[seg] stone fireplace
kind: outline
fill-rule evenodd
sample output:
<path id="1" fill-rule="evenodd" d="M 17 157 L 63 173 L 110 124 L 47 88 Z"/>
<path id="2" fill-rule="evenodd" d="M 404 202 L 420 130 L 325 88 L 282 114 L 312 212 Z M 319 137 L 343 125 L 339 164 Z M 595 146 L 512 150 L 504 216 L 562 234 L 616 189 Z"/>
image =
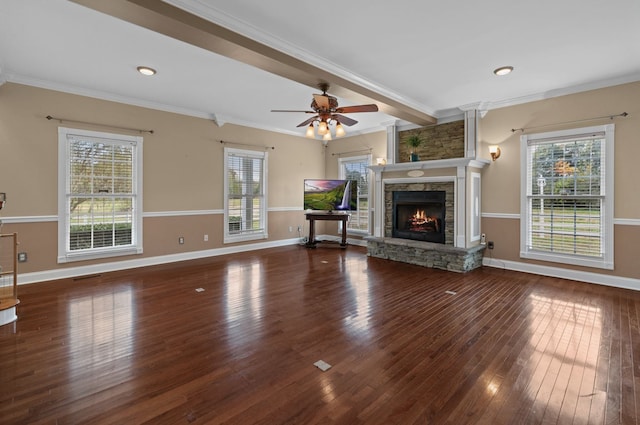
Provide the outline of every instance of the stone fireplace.
<path id="1" fill-rule="evenodd" d="M 368 254 L 371 256 L 452 271 L 465 272 L 481 266 L 484 248 L 479 243 L 479 229 L 469 223 L 466 191 L 461 189 L 467 180 L 466 175 L 464 179 L 449 175 L 439 175 L 434 177 L 381 179 L 380 194 L 384 201 L 382 205 L 383 212 L 379 219 L 381 225 L 379 236 L 367 237 Z M 477 241 L 467 233 L 470 230 L 478 234 Z M 480 202 L 478 197 L 472 197 L 476 202 Z"/>
<path id="2" fill-rule="evenodd" d="M 465 272 L 481 266 L 484 248 L 480 243 L 480 170 L 490 162 L 485 159 L 476 159 L 476 148 L 477 142 L 475 137 L 476 111 L 465 112 L 464 145 L 464 157 L 411 162 L 394 162 L 394 156 L 397 151 L 398 132 L 392 128 L 387 131 L 389 157 L 392 163 L 370 167 L 375 174 L 374 187 L 374 236 L 366 237 L 369 256 L 454 271 Z"/>

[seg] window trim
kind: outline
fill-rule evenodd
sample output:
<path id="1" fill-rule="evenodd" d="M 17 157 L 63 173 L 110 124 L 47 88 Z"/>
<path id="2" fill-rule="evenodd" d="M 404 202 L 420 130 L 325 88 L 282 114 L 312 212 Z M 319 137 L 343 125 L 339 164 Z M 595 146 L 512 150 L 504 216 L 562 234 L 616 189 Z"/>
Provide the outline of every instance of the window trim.
<path id="1" fill-rule="evenodd" d="M 62 127 L 58 127 L 58 250 L 57 263 L 63 263 L 138 254 L 143 254 L 143 186 L 142 182 L 143 170 L 143 137 Z M 69 147 L 68 138 L 71 134 L 91 138 L 95 138 L 131 143 L 135 146 L 134 153 L 133 186 L 132 237 L 132 245 L 126 246 L 107 247 L 95 248 L 78 252 L 68 250 L 70 239 L 69 231 L 68 196 L 67 190 L 69 174 Z"/>
<path id="2" fill-rule="evenodd" d="M 223 244 L 265 239 L 269 238 L 268 237 L 268 152 L 225 147 L 224 152 L 223 179 L 223 189 L 224 201 L 223 208 L 224 212 L 223 217 Z M 250 157 L 263 159 L 263 192 L 264 204 L 260 215 L 264 230 L 260 232 L 241 234 L 231 234 L 229 231 L 229 212 L 228 161 L 230 154 L 237 154 Z"/>
<path id="3" fill-rule="evenodd" d="M 614 225 L 613 221 L 614 213 L 614 124 L 605 125 L 523 135 L 520 138 L 521 162 L 521 210 L 520 233 L 520 254 L 521 258 L 612 270 L 614 269 Z M 529 209 L 528 194 L 529 183 L 527 174 L 528 166 L 528 143 L 532 141 L 557 141 L 574 138 L 590 133 L 599 133 L 603 133 L 604 145 L 604 183 L 602 187 L 603 209 L 601 213 L 603 233 L 602 238 L 603 256 L 598 258 L 576 255 L 556 253 L 548 253 L 528 250 Z"/>
<path id="4" fill-rule="evenodd" d="M 368 190 L 367 197 L 368 200 L 367 205 L 367 229 L 365 230 L 350 228 L 347 224 L 347 233 L 355 235 L 370 235 L 372 226 L 371 219 L 372 207 L 372 192 L 371 194 L 372 172 L 369 167 L 372 165 L 372 154 L 367 154 L 358 156 L 342 157 L 338 158 L 339 179 L 345 179 L 346 177 L 343 164 L 347 162 L 365 162 L 366 166 Z M 342 222 L 339 225 L 341 231 Z"/>

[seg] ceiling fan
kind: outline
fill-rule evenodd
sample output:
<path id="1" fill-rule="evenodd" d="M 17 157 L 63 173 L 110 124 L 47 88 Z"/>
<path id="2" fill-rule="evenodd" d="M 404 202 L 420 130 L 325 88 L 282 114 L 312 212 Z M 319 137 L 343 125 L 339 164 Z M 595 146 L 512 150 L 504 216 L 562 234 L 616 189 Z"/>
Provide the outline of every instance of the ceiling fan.
<path id="1" fill-rule="evenodd" d="M 301 112 L 315 115 L 296 126 L 301 127 L 307 126 L 306 137 L 315 138 L 315 128 L 317 125 L 317 134 L 327 141 L 331 139 L 331 134 L 330 125 L 335 125 L 335 131 L 336 137 L 344 136 L 345 132 L 343 125 L 351 126 L 359 122 L 342 114 L 348 113 L 365 112 L 377 112 L 379 107 L 375 104 L 358 105 L 342 107 L 339 107 L 337 98 L 327 94 L 330 85 L 326 83 L 322 83 L 317 86 L 322 90 L 322 94 L 313 94 L 313 99 L 310 105 L 312 110 L 273 110 L 270 112 Z"/>

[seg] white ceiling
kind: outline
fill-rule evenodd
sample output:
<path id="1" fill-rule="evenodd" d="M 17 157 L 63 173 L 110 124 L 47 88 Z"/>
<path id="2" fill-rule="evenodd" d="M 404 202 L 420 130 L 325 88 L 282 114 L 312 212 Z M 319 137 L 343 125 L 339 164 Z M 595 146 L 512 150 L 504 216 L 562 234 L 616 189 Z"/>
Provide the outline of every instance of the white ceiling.
<path id="1" fill-rule="evenodd" d="M 500 0 L 471 1 L 397 0 L 390 2 L 363 0 L 314 2 L 298 0 L 168 0 L 172 4 L 376 92 L 438 118 L 459 115 L 466 105 L 477 104 L 485 110 L 584 90 L 640 80 L 640 0 L 544 0 L 534 1 Z M 310 116 L 296 113 L 271 113 L 271 109 L 308 109 L 312 94 L 320 91 L 65 0 L 0 0 L 0 82 L 16 82 L 218 120 L 218 124 L 232 123 L 303 136 L 304 130 L 295 127 Z M 379 112 L 351 114 L 359 123 L 347 130 L 351 135 L 380 130 L 395 118 Z M 142 64 L 159 70 L 154 77 L 143 77 L 134 70 Z M 513 74 L 497 78 L 491 71 L 502 65 L 514 66 Z M 361 103 L 361 99 L 339 98 L 341 107 Z"/>

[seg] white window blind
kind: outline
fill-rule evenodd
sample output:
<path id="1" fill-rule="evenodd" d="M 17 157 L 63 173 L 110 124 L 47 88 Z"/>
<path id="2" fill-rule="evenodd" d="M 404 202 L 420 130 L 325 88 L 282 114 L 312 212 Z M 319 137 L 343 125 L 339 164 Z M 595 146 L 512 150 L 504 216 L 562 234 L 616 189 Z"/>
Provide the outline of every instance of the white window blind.
<path id="1" fill-rule="evenodd" d="M 522 248 L 520 254 L 524 257 L 575 264 L 608 268 L 612 267 L 613 235 L 613 176 L 612 171 L 613 125 L 522 136 L 524 181 Z"/>
<path id="2" fill-rule="evenodd" d="M 60 128 L 59 133 L 61 172 L 60 192 L 61 222 L 59 262 L 77 259 L 97 258 L 141 252 L 141 185 L 139 181 L 139 169 L 141 165 L 141 138 L 128 136 Z"/>
<path id="3" fill-rule="evenodd" d="M 266 173 L 267 153 L 229 148 L 225 148 L 225 227 L 224 238 L 225 242 L 232 242 L 264 238 L 267 237 Z"/>
<path id="4" fill-rule="evenodd" d="M 371 155 L 353 157 L 339 158 L 340 178 L 357 181 L 357 211 L 352 212 L 349 220 L 347 223 L 347 229 L 354 232 L 369 233 L 370 214 L 369 189 L 370 171 L 368 167 L 371 161 Z"/>

